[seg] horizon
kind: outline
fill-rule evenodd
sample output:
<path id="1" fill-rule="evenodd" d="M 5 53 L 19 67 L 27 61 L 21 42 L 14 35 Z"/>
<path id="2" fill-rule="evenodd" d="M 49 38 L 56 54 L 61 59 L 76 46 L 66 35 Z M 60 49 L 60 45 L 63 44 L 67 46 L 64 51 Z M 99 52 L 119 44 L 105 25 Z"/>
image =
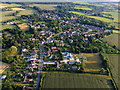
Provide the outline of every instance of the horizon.
<path id="1" fill-rule="evenodd" d="M 65 0 L 63 1 L 59 0 L 55 1 L 57 0 L 39 0 L 41 1 L 37 0 L 1 0 L 1 2 L 118 2 L 119 4 L 120 1 L 118 0 L 81 0 L 83 1 L 79 0 Z"/>

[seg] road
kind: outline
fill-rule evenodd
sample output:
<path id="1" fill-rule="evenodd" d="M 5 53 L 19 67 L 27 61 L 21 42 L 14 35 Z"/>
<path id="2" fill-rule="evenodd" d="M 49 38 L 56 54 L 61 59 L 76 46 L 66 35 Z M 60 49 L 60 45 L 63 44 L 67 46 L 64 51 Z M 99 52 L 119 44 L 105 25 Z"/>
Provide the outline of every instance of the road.
<path id="1" fill-rule="evenodd" d="M 40 66 L 38 73 L 38 79 L 36 85 L 35 90 L 38 90 L 40 85 L 42 75 L 41 75 L 44 61 L 43 59 L 44 53 L 43 54 L 44 50 L 44 44 L 52 40 L 50 39 L 53 38 L 65 32 L 60 32 L 60 33 L 53 35 L 55 36 L 51 35 L 51 36 L 47 38 L 47 41 L 45 41 L 41 44 L 39 45 L 40 51 L 40 61 L 42 62 L 39 62 Z"/>

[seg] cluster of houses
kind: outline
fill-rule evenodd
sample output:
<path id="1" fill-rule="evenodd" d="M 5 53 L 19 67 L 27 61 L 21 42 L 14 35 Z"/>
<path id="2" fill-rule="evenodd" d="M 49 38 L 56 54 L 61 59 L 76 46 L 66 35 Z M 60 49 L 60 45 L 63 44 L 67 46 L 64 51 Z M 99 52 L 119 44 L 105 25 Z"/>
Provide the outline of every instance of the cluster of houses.
<path id="1" fill-rule="evenodd" d="M 80 59 L 79 58 L 75 59 L 71 53 L 67 52 L 63 52 L 62 54 L 64 57 L 65 58 L 61 61 L 59 62 L 67 64 L 73 64 L 77 62 L 77 63 L 81 63 Z"/>

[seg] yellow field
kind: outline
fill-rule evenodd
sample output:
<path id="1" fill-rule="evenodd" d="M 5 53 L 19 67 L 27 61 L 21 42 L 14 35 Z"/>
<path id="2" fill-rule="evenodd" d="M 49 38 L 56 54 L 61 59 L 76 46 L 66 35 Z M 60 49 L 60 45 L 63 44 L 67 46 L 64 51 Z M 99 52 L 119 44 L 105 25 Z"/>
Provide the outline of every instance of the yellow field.
<path id="1" fill-rule="evenodd" d="M 5 69 L 9 67 L 9 65 L 4 63 L 0 62 L 1 63 L 0 66 L 0 74 L 2 74 L 3 73 Z"/>
<path id="2" fill-rule="evenodd" d="M 42 9 L 43 10 L 54 10 L 57 5 L 55 4 L 50 4 L 52 5 L 48 4 L 33 4 L 28 6 L 36 6 Z"/>
<path id="3" fill-rule="evenodd" d="M 114 30 L 113 29 L 113 33 L 116 33 L 120 34 L 120 31 Z"/>
<path id="4" fill-rule="evenodd" d="M 79 9 L 86 10 L 93 10 L 91 8 L 87 8 L 81 7 L 75 7 L 75 9 Z"/>
<path id="5" fill-rule="evenodd" d="M 0 8 L 11 7 L 22 6 L 19 4 L 5 4 L 1 3 L 0 6 Z"/>
<path id="6" fill-rule="evenodd" d="M 107 22 L 108 22 L 108 23 L 113 21 L 110 19 L 105 18 L 101 17 L 93 16 L 89 16 L 84 13 L 77 12 L 73 11 L 68 11 L 68 12 L 80 15 L 82 15 L 87 17 L 96 19 L 102 21 Z"/>
<path id="7" fill-rule="evenodd" d="M 21 24 L 20 24 L 17 26 L 21 28 L 20 29 L 24 30 L 28 30 L 29 28 L 29 26 L 25 23 Z"/>
<path id="8" fill-rule="evenodd" d="M 26 9 L 18 8 L 11 8 L 11 9 L 16 11 L 17 10 L 24 10 Z"/>

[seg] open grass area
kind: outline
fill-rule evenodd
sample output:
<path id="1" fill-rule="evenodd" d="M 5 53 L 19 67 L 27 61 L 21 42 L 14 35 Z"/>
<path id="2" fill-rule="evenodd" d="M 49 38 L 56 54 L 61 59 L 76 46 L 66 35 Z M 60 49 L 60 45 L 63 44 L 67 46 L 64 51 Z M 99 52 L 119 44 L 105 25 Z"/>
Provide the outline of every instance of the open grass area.
<path id="1" fill-rule="evenodd" d="M 113 76 L 115 80 L 119 87 L 120 89 L 120 82 L 119 79 L 120 81 L 120 77 L 119 70 L 120 70 L 119 66 L 120 62 L 119 63 L 120 54 L 106 54 L 105 57 L 107 57 L 110 62 L 110 65 Z"/>
<path id="2" fill-rule="evenodd" d="M 120 44 L 118 36 L 119 38 L 119 34 L 114 33 L 114 34 L 107 36 L 104 38 L 102 40 L 113 46 L 114 45 L 118 48 L 120 49 Z"/>
<path id="3" fill-rule="evenodd" d="M 96 19 L 101 21 L 108 22 L 108 23 L 113 21 L 110 19 L 105 18 L 96 16 L 90 16 L 84 13 L 77 12 L 73 11 L 68 11 L 71 13 L 72 13 L 85 16 L 87 17 Z"/>
<path id="4" fill-rule="evenodd" d="M 54 10 L 57 5 L 55 4 L 31 4 L 33 5 L 28 5 L 32 7 L 35 6 L 36 6 L 42 9 L 43 10 Z"/>
<path id="5" fill-rule="evenodd" d="M 70 73 L 44 73 L 46 74 L 43 80 L 43 84 L 42 87 L 45 88 L 110 88 L 112 87 L 110 83 L 111 83 L 108 78 L 99 76 L 91 75 L 82 74 Z"/>

